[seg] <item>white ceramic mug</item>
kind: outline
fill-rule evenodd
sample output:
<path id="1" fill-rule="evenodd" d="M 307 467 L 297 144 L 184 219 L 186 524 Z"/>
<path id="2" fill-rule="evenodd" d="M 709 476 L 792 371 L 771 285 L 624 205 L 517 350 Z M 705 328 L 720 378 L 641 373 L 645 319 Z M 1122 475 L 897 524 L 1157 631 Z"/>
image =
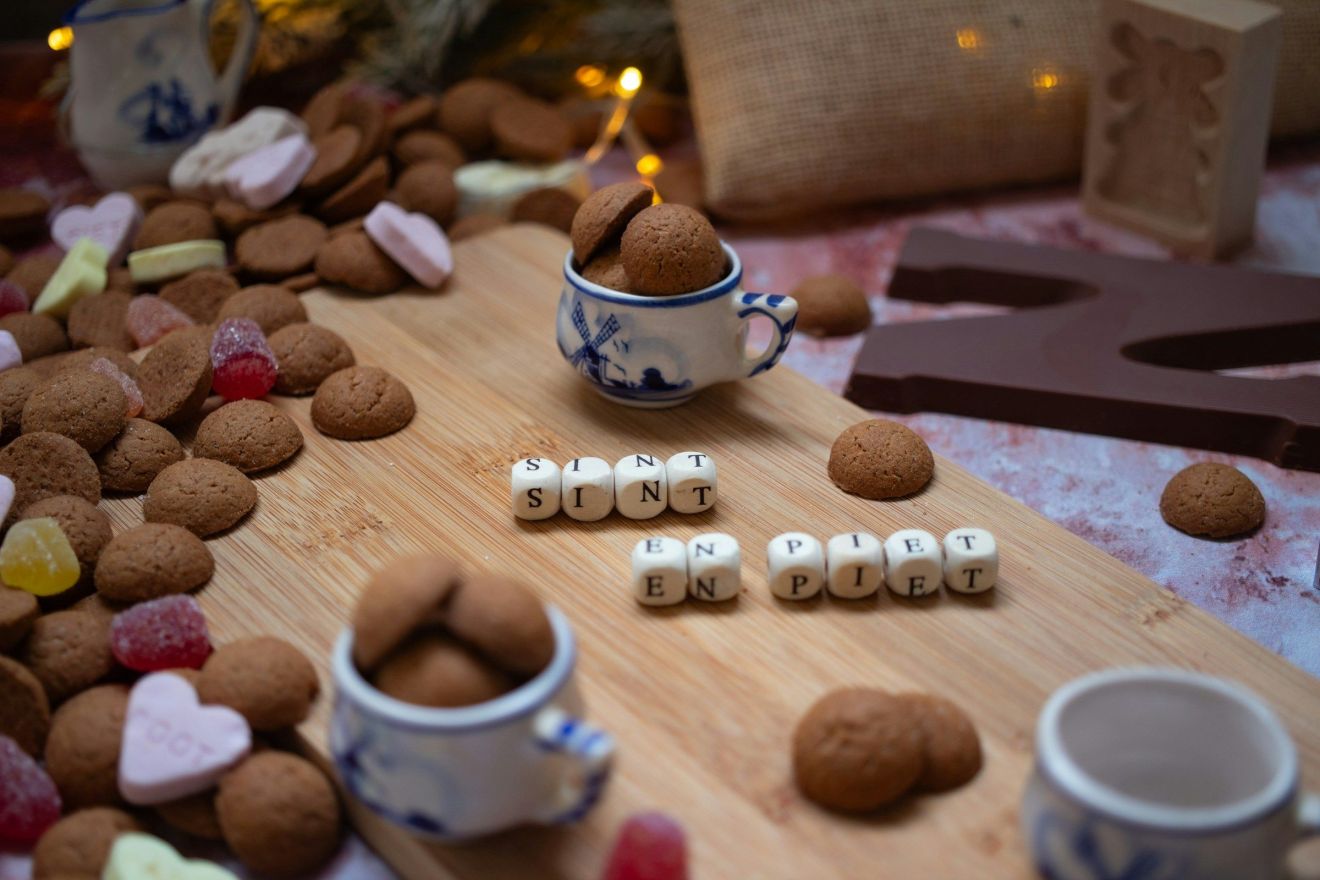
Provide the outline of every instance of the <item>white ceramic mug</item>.
<path id="1" fill-rule="evenodd" d="M 1103 671 L 1073 681 L 1052 695 L 1038 720 L 1036 768 L 1023 798 L 1021 820 L 1037 868 L 1047 880 L 1275 880 L 1284 876 L 1286 852 L 1303 835 L 1317 832 L 1320 800 L 1300 793 L 1296 749 L 1278 718 L 1259 698 L 1236 684 L 1201 674 L 1175 669 L 1134 668 Z"/>
<path id="2" fill-rule="evenodd" d="M 564 281 L 557 316 L 557 340 L 562 355 L 599 393 L 612 400 L 635 407 L 660 408 L 681 405 L 710 384 L 752 377 L 773 367 L 783 355 L 794 332 L 798 305 L 792 297 L 745 292 L 741 286 L 742 268 L 734 249 L 722 243 L 730 271 L 716 284 L 696 292 L 666 297 L 641 296 L 612 290 L 585 280 L 576 270 L 571 250 L 564 261 Z M 745 346 L 751 319 L 768 318 L 774 334 L 766 350 L 749 358 Z"/>
<path id="3" fill-rule="evenodd" d="M 352 661 L 353 632 L 347 629 L 337 641 L 332 660 L 336 702 L 330 730 L 330 750 L 347 790 L 371 811 L 421 837 L 450 841 L 488 834 L 525 824 L 564 824 L 582 819 L 598 801 L 610 772 L 614 750 L 610 735 L 582 720 L 583 704 L 573 680 L 577 647 L 565 615 L 552 606 L 546 607 L 557 645 L 552 660 L 541 673 L 509 693 L 482 704 L 448 709 L 423 707 L 395 700 L 368 684 Z"/>

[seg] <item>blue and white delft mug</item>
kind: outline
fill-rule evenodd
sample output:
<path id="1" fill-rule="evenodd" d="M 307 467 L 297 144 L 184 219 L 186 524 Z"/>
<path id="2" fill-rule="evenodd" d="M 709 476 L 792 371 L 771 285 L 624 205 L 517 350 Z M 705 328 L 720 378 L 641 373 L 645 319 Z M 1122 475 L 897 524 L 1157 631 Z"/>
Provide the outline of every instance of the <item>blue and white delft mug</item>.
<path id="1" fill-rule="evenodd" d="M 1038 871 L 1048 880 L 1282 880 L 1289 847 L 1320 828 L 1320 798 L 1300 793 L 1298 755 L 1284 727 L 1267 705 L 1243 687 L 1217 678 L 1176 669 L 1112 669 L 1074 680 L 1051 696 L 1038 721 L 1036 766 L 1020 808 L 1023 830 Z"/>
<path id="2" fill-rule="evenodd" d="M 352 660 L 353 631 L 344 631 L 335 646 L 331 664 L 337 692 L 330 732 L 330 750 L 346 789 L 364 806 L 419 837 L 441 840 L 461 840 L 528 824 L 565 824 L 582 819 L 597 802 L 609 777 L 614 751 L 612 736 L 582 720 L 583 704 L 573 680 L 577 647 L 568 621 L 558 609 L 548 605 L 546 610 L 557 642 L 553 658 L 542 672 L 513 691 L 481 704 L 450 709 L 422 707 L 393 699 L 367 683 Z"/>
<path id="3" fill-rule="evenodd" d="M 711 384 L 756 376 L 774 366 L 784 354 L 794 331 L 799 304 L 792 297 L 744 292 L 742 285 L 742 266 L 735 251 L 722 242 L 729 271 L 717 284 L 691 293 L 665 297 L 641 296 L 609 289 L 586 280 L 576 270 L 571 250 L 564 260 L 564 281 L 557 315 L 557 341 L 562 355 L 599 393 L 612 400 L 635 407 L 660 408 L 680 405 Z M 749 358 L 745 345 L 751 319 L 768 318 L 774 334 L 766 350 Z"/>

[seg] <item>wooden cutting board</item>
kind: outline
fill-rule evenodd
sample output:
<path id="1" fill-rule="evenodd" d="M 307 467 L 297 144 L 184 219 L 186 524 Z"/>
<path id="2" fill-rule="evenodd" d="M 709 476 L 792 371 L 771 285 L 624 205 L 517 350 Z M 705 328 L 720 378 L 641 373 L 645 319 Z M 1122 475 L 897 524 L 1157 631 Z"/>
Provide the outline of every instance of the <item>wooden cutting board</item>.
<path id="1" fill-rule="evenodd" d="M 307 447 L 293 463 L 258 480 L 261 502 L 245 524 L 212 542 L 217 577 L 200 595 L 219 642 L 258 632 L 289 637 L 317 660 L 326 693 L 303 731 L 309 751 L 323 758 L 331 695 L 328 653 L 368 572 L 400 553 L 425 549 L 457 555 L 471 566 L 519 575 L 573 620 L 581 646 L 580 679 L 593 718 L 618 737 L 617 771 L 600 808 L 580 827 L 516 831 L 459 848 L 424 845 L 356 810 L 358 829 L 406 878 L 596 878 L 618 823 L 635 810 L 661 809 L 681 819 L 691 835 L 695 879 L 856 877 L 1011 878 L 1031 876 L 1015 816 L 1031 759 L 1033 722 L 1048 693 L 1074 676 L 1115 664 L 1173 664 L 1231 677 L 1249 685 L 1275 706 L 1297 736 L 1308 783 L 1320 785 L 1320 682 L 942 458 L 931 486 L 912 499 L 881 503 L 845 496 L 825 476 L 828 448 L 839 431 L 867 414 L 783 366 L 751 381 L 713 389 L 675 411 L 643 412 L 602 400 L 559 358 L 553 330 L 566 237 L 536 227 L 514 227 L 457 246 L 458 272 L 444 293 L 365 299 L 327 290 L 304 296 L 313 318 L 348 338 L 360 363 L 384 365 L 410 384 L 419 414 L 408 430 L 379 442 L 345 443 L 322 438 L 310 425 L 308 400 L 278 399 L 305 431 Z M 788 745 L 794 723 L 815 699 L 836 686 L 857 684 L 944 694 L 967 709 L 985 740 L 986 767 L 973 784 L 950 794 L 913 799 L 882 815 L 854 819 L 824 813 L 797 795 L 791 782 Z M 765 584 L 765 545 L 774 534 L 801 529 L 824 539 L 837 532 L 922 527 L 939 536 L 960 525 L 980 525 L 996 533 L 1003 557 L 999 587 L 988 595 L 901 600 L 888 593 L 863 601 L 773 599 Z M 715 455 L 720 471 L 720 501 L 711 513 L 633 522 L 615 515 L 596 523 L 515 521 L 508 509 L 508 468 L 517 458 L 670 454 L 692 447 Z M 743 545 L 744 593 L 733 602 L 644 609 L 629 594 L 629 554 L 637 539 L 657 533 L 685 539 L 710 529 L 729 532 Z M 141 521 L 139 500 L 109 504 L 120 528 Z"/>

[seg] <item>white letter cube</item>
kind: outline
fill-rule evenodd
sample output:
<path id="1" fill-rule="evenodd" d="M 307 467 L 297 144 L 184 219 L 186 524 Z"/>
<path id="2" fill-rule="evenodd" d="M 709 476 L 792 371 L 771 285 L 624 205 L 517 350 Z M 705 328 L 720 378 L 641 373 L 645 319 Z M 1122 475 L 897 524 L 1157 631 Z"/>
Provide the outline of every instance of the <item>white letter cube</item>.
<path id="1" fill-rule="evenodd" d="M 942 577 L 942 555 L 940 543 L 932 534 L 923 530 L 905 529 L 892 534 L 884 543 L 885 558 L 884 579 L 890 591 L 903 596 L 923 596 L 938 592 Z"/>
<path id="2" fill-rule="evenodd" d="M 665 466 L 669 497 L 669 507 L 679 513 L 690 514 L 702 512 L 714 506 L 717 498 L 717 475 L 715 463 L 709 454 L 692 451 L 677 453 L 667 461 Z"/>
<path id="3" fill-rule="evenodd" d="M 999 565 L 997 546 L 994 536 L 986 530 L 977 528 L 960 528 L 949 532 L 944 539 L 944 580 L 950 589 L 962 593 L 977 593 L 989 590 L 996 585 Z"/>
<path id="4" fill-rule="evenodd" d="M 614 482 L 616 506 L 620 513 L 631 519 L 648 519 L 658 515 L 666 509 L 668 496 L 664 465 L 653 456 L 642 454 L 632 454 L 620 459 L 614 469 Z"/>
<path id="5" fill-rule="evenodd" d="M 594 521 L 602 519 L 612 511 L 614 506 L 614 479 L 613 470 L 607 461 L 599 458 L 588 457 L 571 459 L 563 468 L 561 502 L 562 509 L 571 518 L 581 521 Z"/>
<path id="6" fill-rule="evenodd" d="M 687 548 L 683 542 L 669 537 L 649 537 L 638 542 L 632 554 L 632 572 L 635 597 L 641 604 L 656 606 L 676 604 L 685 600 L 688 590 L 688 575 Z"/>
<path id="7" fill-rule="evenodd" d="M 768 545 L 767 552 L 769 588 L 772 594 L 785 600 L 800 600 L 816 596 L 823 587 L 825 579 L 825 558 L 820 540 L 803 533 L 786 533 L 773 538 Z"/>
<path id="8" fill-rule="evenodd" d="M 534 457 L 517 461 L 511 468 L 511 494 L 514 516 L 527 520 L 543 520 L 554 516 L 560 509 L 561 476 L 559 466 L 547 459 Z"/>
<path id="9" fill-rule="evenodd" d="M 735 598 L 740 591 L 741 559 L 740 549 L 736 539 L 730 535 L 722 533 L 704 533 L 691 539 L 687 545 L 689 593 L 696 598 L 708 601 L 721 601 Z"/>
<path id="10" fill-rule="evenodd" d="M 882 583 L 884 558 L 883 545 L 874 535 L 856 532 L 837 535 L 828 540 L 827 552 L 828 588 L 832 595 L 842 598 L 863 598 L 874 594 Z"/>

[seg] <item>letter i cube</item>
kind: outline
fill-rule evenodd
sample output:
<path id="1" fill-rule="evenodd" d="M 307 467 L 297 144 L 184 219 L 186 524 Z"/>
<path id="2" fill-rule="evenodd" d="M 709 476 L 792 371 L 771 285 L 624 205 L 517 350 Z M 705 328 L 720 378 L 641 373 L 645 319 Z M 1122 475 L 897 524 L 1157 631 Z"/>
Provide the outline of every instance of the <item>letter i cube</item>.
<path id="1" fill-rule="evenodd" d="M 885 560 L 884 579 L 890 591 L 903 596 L 920 597 L 938 592 L 943 572 L 941 547 L 939 541 L 929 532 L 916 529 L 906 529 L 894 533 L 884 543 Z"/>
<path id="2" fill-rule="evenodd" d="M 999 562 L 997 547 L 994 536 L 986 530 L 977 528 L 960 528 L 949 532 L 944 539 L 944 580 L 951 590 L 962 593 L 979 593 L 993 588 L 997 581 Z"/>
<path id="3" fill-rule="evenodd" d="M 717 475 L 715 463 L 709 454 L 692 451 L 678 453 L 667 460 L 665 467 L 670 508 L 678 513 L 691 514 L 703 512 L 713 507 L 717 499 Z"/>
<path id="4" fill-rule="evenodd" d="M 838 598 L 863 598 L 875 594 L 883 580 L 883 568 L 884 556 L 882 543 L 873 535 L 865 533 L 849 533 L 833 536 L 827 546 L 828 591 Z"/>
<path id="5" fill-rule="evenodd" d="M 771 540 L 767 548 L 769 588 L 772 594 L 785 600 L 803 600 L 817 595 L 823 587 L 825 579 L 825 558 L 820 540 L 803 533 L 785 533 Z"/>
<path id="6" fill-rule="evenodd" d="M 613 470 L 607 461 L 599 458 L 574 458 L 565 464 L 562 474 L 561 506 L 564 512 L 573 519 L 581 521 L 595 521 L 606 517 L 614 508 L 614 485 Z"/>
<path id="7" fill-rule="evenodd" d="M 560 510 L 561 488 L 561 472 L 558 465 L 544 458 L 533 457 L 518 461 L 512 466 L 511 479 L 511 491 L 513 511 L 516 517 L 527 520 L 543 520 L 554 516 Z"/>
<path id="8" fill-rule="evenodd" d="M 645 605 L 659 606 L 677 604 L 686 598 L 688 591 L 688 575 L 687 548 L 683 542 L 669 537 L 649 537 L 638 542 L 632 554 L 632 570 L 634 594 L 638 602 Z"/>
<path id="9" fill-rule="evenodd" d="M 696 598 L 707 601 L 723 601 L 736 597 L 741 590 L 741 555 L 737 540 L 730 535 L 722 533 L 706 533 L 691 538 L 687 545 L 689 593 Z"/>
<path id="10" fill-rule="evenodd" d="M 656 457 L 644 454 L 632 454 L 620 459 L 614 468 L 615 503 L 619 512 L 630 519 L 648 519 L 656 516 L 665 510 L 668 502 L 667 481 L 664 466 Z"/>

